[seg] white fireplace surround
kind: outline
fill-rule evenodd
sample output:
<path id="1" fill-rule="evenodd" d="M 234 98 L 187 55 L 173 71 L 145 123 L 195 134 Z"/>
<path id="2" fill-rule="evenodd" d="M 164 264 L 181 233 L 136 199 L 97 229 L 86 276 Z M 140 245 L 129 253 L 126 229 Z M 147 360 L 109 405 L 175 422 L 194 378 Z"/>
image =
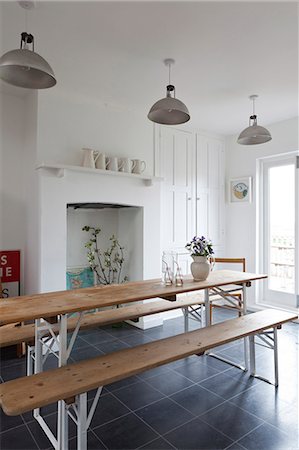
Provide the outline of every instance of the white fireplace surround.
<path id="1" fill-rule="evenodd" d="M 39 241 L 40 257 L 39 292 L 46 292 L 64 290 L 66 285 L 67 250 L 66 246 L 67 222 L 67 204 L 74 203 L 111 203 L 143 207 L 143 256 L 142 269 L 143 279 L 158 278 L 160 274 L 161 247 L 160 242 L 160 183 L 155 183 L 150 186 L 145 185 L 141 179 L 130 177 L 102 176 L 97 173 L 88 173 L 66 170 L 64 177 L 60 178 L 53 172 L 41 169 L 38 173 L 40 192 L 39 202 L 40 210 L 40 232 Z"/>

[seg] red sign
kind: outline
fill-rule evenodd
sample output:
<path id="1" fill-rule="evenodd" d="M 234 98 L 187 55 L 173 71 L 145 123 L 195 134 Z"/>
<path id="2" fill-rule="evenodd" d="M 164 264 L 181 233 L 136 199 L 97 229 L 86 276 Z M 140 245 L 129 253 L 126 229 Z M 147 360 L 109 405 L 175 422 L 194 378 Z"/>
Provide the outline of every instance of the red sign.
<path id="1" fill-rule="evenodd" d="M 0 278 L 1 282 L 5 283 L 10 282 L 20 282 L 20 251 L 19 250 L 15 251 L 0 251 Z"/>

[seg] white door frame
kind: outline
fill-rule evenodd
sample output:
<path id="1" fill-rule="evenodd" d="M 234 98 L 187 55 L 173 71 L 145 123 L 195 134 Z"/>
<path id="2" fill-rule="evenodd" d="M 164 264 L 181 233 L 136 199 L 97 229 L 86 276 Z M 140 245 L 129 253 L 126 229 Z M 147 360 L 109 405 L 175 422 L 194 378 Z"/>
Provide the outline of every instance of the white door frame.
<path id="1" fill-rule="evenodd" d="M 257 266 L 257 271 L 261 273 L 267 273 L 267 268 L 265 265 L 266 258 L 265 257 L 265 243 L 264 241 L 265 231 L 268 225 L 265 221 L 264 210 L 266 206 L 265 189 L 265 170 L 267 166 L 271 165 L 271 166 L 287 164 L 291 162 L 295 164 L 295 251 L 295 295 L 289 294 L 290 298 L 286 305 L 279 302 L 279 297 L 276 301 L 275 296 L 272 303 L 271 301 L 271 306 L 275 305 L 277 308 L 295 310 L 299 305 L 299 207 L 296 205 L 299 205 L 299 151 L 294 151 L 267 157 L 259 158 L 257 159 L 256 206 L 256 227 L 257 237 L 256 244 Z M 266 305 L 270 303 L 265 300 L 264 293 L 265 287 L 265 283 L 259 283 L 256 292 L 257 303 Z"/>

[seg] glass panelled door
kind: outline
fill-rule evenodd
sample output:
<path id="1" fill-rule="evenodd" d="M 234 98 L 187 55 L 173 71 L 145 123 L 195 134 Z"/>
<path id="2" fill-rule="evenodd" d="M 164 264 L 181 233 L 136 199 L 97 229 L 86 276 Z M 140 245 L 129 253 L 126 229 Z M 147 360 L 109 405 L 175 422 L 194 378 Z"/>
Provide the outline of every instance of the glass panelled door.
<path id="1" fill-rule="evenodd" d="M 264 299 L 267 303 L 283 307 L 296 307 L 297 303 L 296 288 L 297 290 L 296 249 L 297 242 L 296 229 L 296 217 L 298 205 L 296 205 L 296 161 L 295 157 L 284 158 L 280 159 L 279 158 L 264 163 L 263 177 L 264 181 L 264 187 L 263 191 L 264 195 L 264 216 L 263 221 L 264 225 L 263 240 L 264 270 L 268 275 L 268 279 L 265 284 Z"/>

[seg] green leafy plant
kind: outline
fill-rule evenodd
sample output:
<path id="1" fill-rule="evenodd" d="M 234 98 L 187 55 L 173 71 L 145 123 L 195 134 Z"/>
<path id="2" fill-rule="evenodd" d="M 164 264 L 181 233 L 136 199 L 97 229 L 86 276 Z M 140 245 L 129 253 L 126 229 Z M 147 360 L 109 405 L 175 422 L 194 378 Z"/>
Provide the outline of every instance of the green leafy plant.
<path id="1" fill-rule="evenodd" d="M 84 226 L 81 230 L 89 233 L 90 239 L 85 243 L 85 247 L 87 250 L 87 259 L 90 267 L 96 276 L 97 283 L 107 285 L 115 283 L 122 283 L 129 280 L 127 276 L 122 277 L 122 272 L 124 261 L 124 256 L 123 252 L 124 248 L 120 244 L 117 238 L 113 235 L 110 237 L 111 245 L 105 250 L 100 249 L 98 245 L 98 237 L 102 229 L 88 226 Z"/>

